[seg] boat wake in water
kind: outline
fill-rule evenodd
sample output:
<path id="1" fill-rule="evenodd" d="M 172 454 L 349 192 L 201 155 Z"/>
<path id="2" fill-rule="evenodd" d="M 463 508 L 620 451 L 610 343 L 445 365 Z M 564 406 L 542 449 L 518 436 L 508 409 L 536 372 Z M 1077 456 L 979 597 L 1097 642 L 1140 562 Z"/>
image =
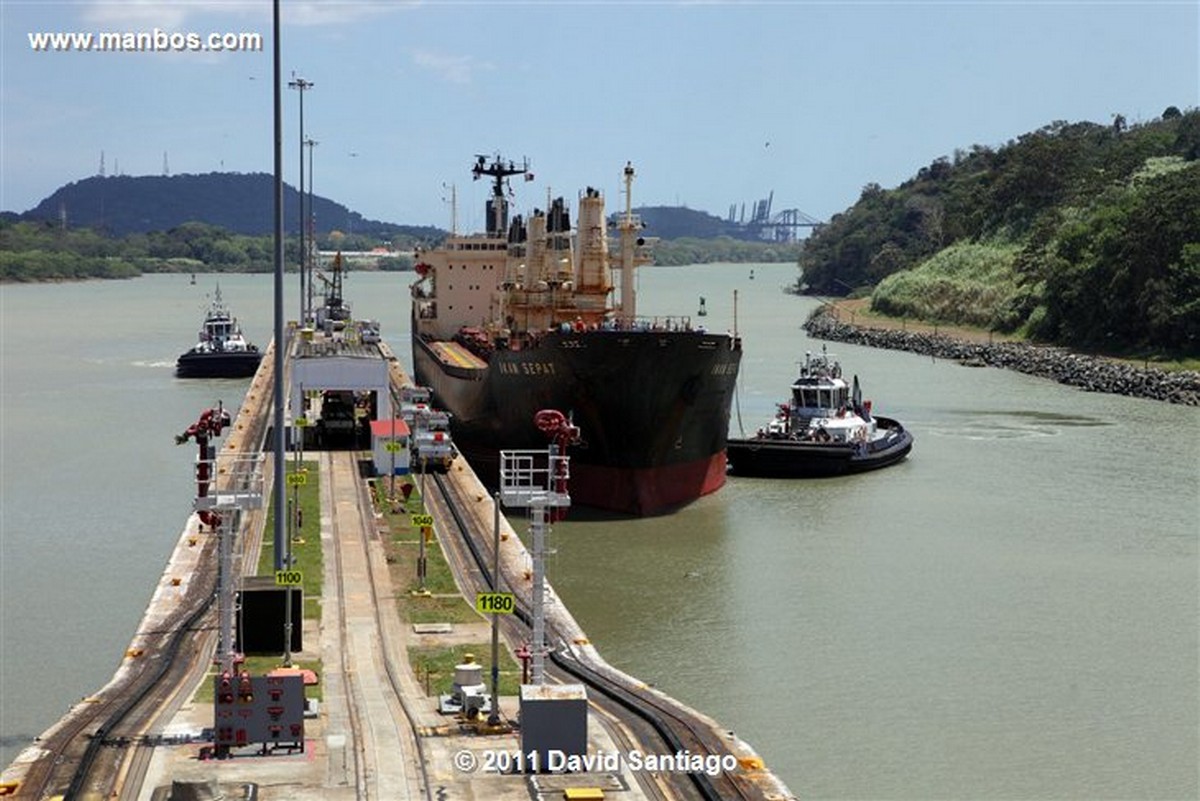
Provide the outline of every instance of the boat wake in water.
<path id="1" fill-rule="evenodd" d="M 972 412 L 969 417 L 961 422 L 931 425 L 926 428 L 932 435 L 977 440 L 1026 439 L 1056 436 L 1071 428 L 1106 426 L 1113 423 L 1096 418 L 1026 410 L 997 410 L 984 412 Z"/>

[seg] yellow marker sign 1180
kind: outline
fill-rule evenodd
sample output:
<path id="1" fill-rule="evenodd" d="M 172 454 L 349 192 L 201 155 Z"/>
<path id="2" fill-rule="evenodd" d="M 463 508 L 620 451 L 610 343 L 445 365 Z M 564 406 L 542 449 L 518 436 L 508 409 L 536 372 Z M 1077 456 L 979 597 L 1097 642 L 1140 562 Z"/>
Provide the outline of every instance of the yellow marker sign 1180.
<path id="1" fill-rule="evenodd" d="M 494 592 L 481 592 L 477 593 L 475 606 L 477 611 L 483 614 L 512 614 L 515 610 L 515 597 L 514 593 Z"/>

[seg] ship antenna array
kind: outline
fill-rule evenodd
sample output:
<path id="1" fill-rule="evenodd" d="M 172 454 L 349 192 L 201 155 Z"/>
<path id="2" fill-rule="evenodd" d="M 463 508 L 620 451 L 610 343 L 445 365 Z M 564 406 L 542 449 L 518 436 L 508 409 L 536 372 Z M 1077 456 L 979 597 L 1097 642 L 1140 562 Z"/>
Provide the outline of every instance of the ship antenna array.
<path id="1" fill-rule="evenodd" d="M 632 324 L 637 315 L 636 302 L 636 290 L 633 277 L 635 250 L 635 244 L 641 245 L 640 237 L 635 239 L 636 231 L 640 229 L 640 221 L 635 219 L 632 209 L 632 185 L 635 173 L 631 162 L 627 162 L 623 170 L 623 176 L 625 195 L 625 215 L 619 226 L 620 240 L 621 298 L 620 302 L 621 316 L 627 323 Z"/>
<path id="2" fill-rule="evenodd" d="M 510 160 L 506 161 L 497 154 L 489 164 L 487 155 L 477 154 L 475 163 L 472 168 L 473 179 L 477 180 L 484 175 L 489 176 L 493 182 L 492 196 L 494 220 L 490 221 L 489 227 L 497 235 L 503 235 L 504 210 L 506 206 L 505 188 L 511 175 L 524 175 L 527 181 L 534 177 L 529 171 L 528 159 L 523 159 L 519 165 Z"/>
<path id="3" fill-rule="evenodd" d="M 473 179 L 478 180 L 483 174 L 493 178 L 493 197 L 503 197 L 505 183 L 510 176 L 520 174 L 529 174 L 529 168 L 528 159 L 524 159 L 519 166 L 511 160 L 505 162 L 498 154 L 490 164 L 487 163 L 487 155 L 477 155 L 477 160 L 472 169 Z"/>

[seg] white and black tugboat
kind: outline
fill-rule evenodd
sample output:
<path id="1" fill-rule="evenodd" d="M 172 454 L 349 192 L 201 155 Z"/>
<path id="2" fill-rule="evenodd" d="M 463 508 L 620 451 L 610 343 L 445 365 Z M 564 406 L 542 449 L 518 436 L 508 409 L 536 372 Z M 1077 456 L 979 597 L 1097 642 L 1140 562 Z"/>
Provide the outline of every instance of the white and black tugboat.
<path id="1" fill-rule="evenodd" d="M 223 303 L 219 284 L 200 330 L 197 344 L 178 358 L 175 375 L 181 378 L 235 378 L 252 376 L 258 368 L 262 354 L 256 346 L 247 342 L 237 322 Z"/>
<path id="2" fill-rule="evenodd" d="M 857 375 L 850 386 L 843 377 L 841 366 L 823 351 L 819 356 L 807 353 L 798 378 L 792 383 L 790 401 L 780 405 L 775 417 L 751 438 L 728 438 L 727 455 L 731 475 L 774 477 L 822 477 L 862 472 L 887 466 L 903 460 L 912 449 L 913 437 L 897 420 L 872 415 L 870 401 L 862 401 Z"/>

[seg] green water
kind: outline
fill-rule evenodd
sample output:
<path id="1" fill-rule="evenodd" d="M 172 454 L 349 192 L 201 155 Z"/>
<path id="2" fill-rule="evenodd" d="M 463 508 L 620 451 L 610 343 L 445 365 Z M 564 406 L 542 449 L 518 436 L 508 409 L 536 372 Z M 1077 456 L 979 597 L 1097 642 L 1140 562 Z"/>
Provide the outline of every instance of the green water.
<path id="1" fill-rule="evenodd" d="M 857 372 L 877 412 L 903 420 L 917 438 L 909 461 L 877 473 L 811 482 L 740 479 L 671 516 L 631 521 L 592 519 L 577 513 L 554 528 L 550 580 L 609 661 L 706 711 L 747 740 L 801 798 L 1196 798 L 1200 716 L 1200 548 L 1200 410 L 1078 391 L 1018 374 L 830 343 L 849 375 Z M 171 440 L 217 399 L 236 406 L 248 382 L 174 380 L 174 358 L 193 343 L 213 277 L 155 276 L 130 281 L 0 288 L 0 666 L 0 762 L 5 763 L 76 700 L 106 682 L 118 663 L 191 507 L 193 450 Z M 732 429 L 752 431 L 773 413 L 806 350 L 820 348 L 799 327 L 812 302 L 780 292 L 796 275 L 791 266 L 712 265 L 642 270 L 638 294 L 643 314 L 695 313 L 704 295 L 709 328 L 732 331 L 737 290 L 737 328 L 746 345 Z M 384 337 L 408 363 L 406 275 L 354 273 L 345 290 L 357 316 L 381 319 Z M 222 293 L 254 342 L 269 341 L 272 293 L 270 276 L 222 276 Z"/>

